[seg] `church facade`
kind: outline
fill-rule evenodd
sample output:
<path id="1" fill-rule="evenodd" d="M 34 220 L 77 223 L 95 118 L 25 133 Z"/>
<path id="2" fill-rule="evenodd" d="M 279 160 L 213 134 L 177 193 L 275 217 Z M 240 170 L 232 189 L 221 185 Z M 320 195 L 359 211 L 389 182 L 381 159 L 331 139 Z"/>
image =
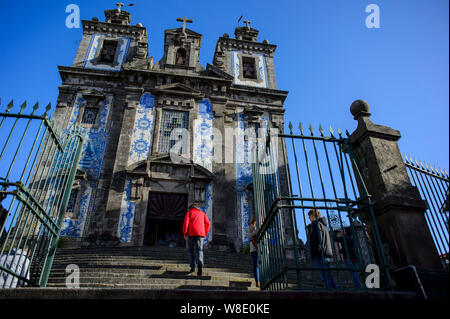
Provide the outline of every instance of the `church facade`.
<path id="1" fill-rule="evenodd" d="M 76 245 L 116 244 L 133 246 L 162 245 L 180 246 L 184 244 L 181 234 L 181 225 L 188 206 L 197 202 L 212 222 L 211 231 L 205 241 L 207 245 L 239 248 L 248 242 L 246 231 L 249 220 L 253 214 L 252 167 L 248 160 L 255 143 L 253 132 L 260 137 L 271 128 L 283 131 L 285 110 L 283 105 L 288 93 L 277 88 L 274 65 L 275 46 L 267 41 L 258 41 L 258 31 L 248 25 L 236 28 L 234 39 L 226 33 L 218 39 L 212 63 L 202 67 L 199 62 L 202 35 L 187 28 L 185 24 L 193 21 L 185 18 L 177 20 L 183 23 L 182 27 L 165 30 L 163 57 L 158 62 L 148 55 L 150 51 L 146 28 L 140 24 L 132 25 L 130 13 L 119 8 L 105 11 L 105 23 L 96 19 L 82 21 L 83 36 L 72 66 L 59 66 L 62 83 L 59 87 L 59 95 L 54 118 L 58 130 L 67 130 L 75 126 L 81 127 L 85 138 L 77 175 L 64 218 L 61 234 Z M 283 155 L 276 158 L 282 188 L 286 187 Z"/>

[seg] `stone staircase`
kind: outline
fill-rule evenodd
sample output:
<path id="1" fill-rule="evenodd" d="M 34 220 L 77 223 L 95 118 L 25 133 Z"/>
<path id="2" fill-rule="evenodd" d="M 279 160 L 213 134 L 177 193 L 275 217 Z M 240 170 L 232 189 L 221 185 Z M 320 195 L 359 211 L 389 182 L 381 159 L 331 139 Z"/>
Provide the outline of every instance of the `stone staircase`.
<path id="1" fill-rule="evenodd" d="M 196 272 L 188 274 L 190 268 L 186 248 L 154 247 L 97 247 L 99 248 L 58 249 L 54 261 L 47 287 L 66 287 L 66 267 L 71 264 L 77 265 L 80 270 L 80 287 L 103 288 L 136 288 L 159 289 L 244 290 L 260 290 L 255 285 L 252 270 L 252 263 L 250 255 L 232 253 L 205 249 L 205 263 L 202 276 L 197 276 Z"/>

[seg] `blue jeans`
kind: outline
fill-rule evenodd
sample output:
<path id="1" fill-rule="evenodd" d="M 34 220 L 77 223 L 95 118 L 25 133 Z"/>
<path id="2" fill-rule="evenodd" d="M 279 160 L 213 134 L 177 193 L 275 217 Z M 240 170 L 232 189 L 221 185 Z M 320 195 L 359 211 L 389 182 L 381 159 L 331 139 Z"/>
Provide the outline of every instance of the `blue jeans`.
<path id="1" fill-rule="evenodd" d="M 329 270 L 320 270 L 320 273 L 322 280 L 327 288 L 337 288 L 337 286 Z M 327 258 L 321 259 L 323 258 L 314 258 L 314 260 L 319 267 L 329 268 L 329 259 Z"/>
<path id="2" fill-rule="evenodd" d="M 356 288 L 357 286 L 358 288 L 362 287 L 361 284 L 361 283 L 356 273 L 354 272 L 352 272 L 354 284 Z M 351 268 L 353 267 L 353 265 L 352 261 L 348 259 L 344 259 L 344 264 L 345 262 L 346 267 Z"/>
<path id="3" fill-rule="evenodd" d="M 196 262 L 199 267 L 203 267 L 203 243 L 204 237 L 194 236 L 189 236 L 187 242 L 188 246 L 189 258 L 191 268 L 195 268 L 194 252 L 196 255 Z"/>
<path id="4" fill-rule="evenodd" d="M 259 282 L 259 273 L 258 262 L 258 258 L 257 251 L 253 252 L 251 252 L 251 255 L 253 263 L 253 269 L 254 277 L 256 282 Z"/>

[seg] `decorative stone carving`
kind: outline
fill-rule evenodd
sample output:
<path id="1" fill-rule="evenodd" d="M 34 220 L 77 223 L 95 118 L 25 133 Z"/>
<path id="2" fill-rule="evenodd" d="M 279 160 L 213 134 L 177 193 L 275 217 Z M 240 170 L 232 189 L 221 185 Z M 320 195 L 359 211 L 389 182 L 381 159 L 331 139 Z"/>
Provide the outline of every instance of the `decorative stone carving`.
<path id="1" fill-rule="evenodd" d="M 131 17 L 130 13 L 126 11 L 122 11 L 120 7 L 124 5 L 120 3 L 118 3 L 118 9 L 108 10 L 104 11 L 107 23 L 120 24 L 125 25 L 129 25 L 131 21 Z"/>
<path id="2" fill-rule="evenodd" d="M 138 42 L 138 45 L 136 51 L 136 58 L 141 59 L 143 59 L 147 57 L 148 51 L 148 43 L 146 42 Z"/>

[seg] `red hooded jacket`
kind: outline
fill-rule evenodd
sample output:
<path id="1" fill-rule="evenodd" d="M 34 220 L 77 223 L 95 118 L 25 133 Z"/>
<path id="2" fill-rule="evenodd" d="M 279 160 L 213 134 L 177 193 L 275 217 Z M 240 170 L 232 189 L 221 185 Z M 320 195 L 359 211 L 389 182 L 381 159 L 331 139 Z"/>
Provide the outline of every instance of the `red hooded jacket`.
<path id="1" fill-rule="evenodd" d="M 183 236 L 196 236 L 205 237 L 208 235 L 210 228 L 210 222 L 207 216 L 204 212 L 200 210 L 195 208 L 191 208 L 186 214 L 184 219 L 183 226 Z"/>

